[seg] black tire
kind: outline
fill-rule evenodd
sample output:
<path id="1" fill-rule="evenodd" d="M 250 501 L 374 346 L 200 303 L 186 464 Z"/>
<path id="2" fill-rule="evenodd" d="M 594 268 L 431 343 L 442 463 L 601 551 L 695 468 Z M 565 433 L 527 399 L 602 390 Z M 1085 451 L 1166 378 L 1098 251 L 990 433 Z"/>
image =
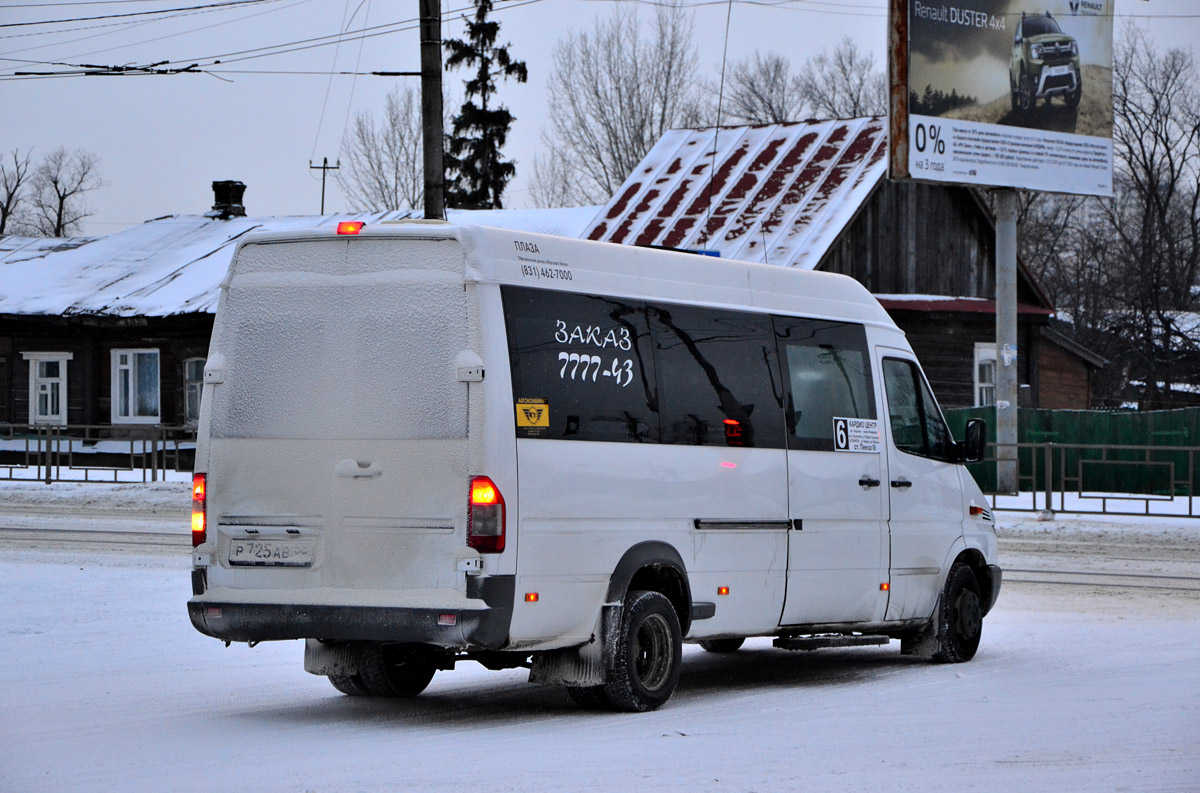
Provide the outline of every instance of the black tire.
<path id="1" fill-rule="evenodd" d="M 1068 108 L 1074 110 L 1079 106 L 1082 94 L 1082 88 L 1081 81 L 1079 81 L 1076 90 L 1066 94 L 1066 103 Z"/>
<path id="2" fill-rule="evenodd" d="M 962 562 L 956 562 L 951 569 L 939 602 L 937 648 L 931 659 L 938 663 L 959 663 L 971 660 L 976 653 L 981 639 L 983 612 L 983 602 L 977 577 L 971 568 Z"/>
<path id="3" fill-rule="evenodd" d="M 1018 88 L 1012 84 L 1011 76 L 1010 78 L 1010 96 L 1011 110 L 1016 111 L 1020 109 L 1020 105 L 1018 93 L 1019 93 Z"/>
<path id="4" fill-rule="evenodd" d="M 1027 74 L 1022 74 L 1020 79 L 1018 95 L 1018 101 L 1019 107 L 1022 112 L 1030 112 L 1036 105 L 1036 98 L 1034 95 L 1034 86 L 1032 77 Z"/>
<path id="5" fill-rule="evenodd" d="M 436 670 L 433 664 L 417 655 L 411 648 L 400 646 L 388 646 L 370 645 L 363 648 L 359 662 L 359 678 L 368 692 L 375 696 L 395 698 L 406 698 L 418 696 L 429 684 Z"/>
<path id="6" fill-rule="evenodd" d="M 335 689 L 344 694 L 350 696 L 366 696 L 371 693 L 362 682 L 358 675 L 329 675 L 328 679 Z"/>
<path id="7" fill-rule="evenodd" d="M 707 652 L 724 654 L 736 652 L 744 644 L 744 638 L 719 638 L 701 640 L 697 643 Z"/>
<path id="8" fill-rule="evenodd" d="M 604 693 L 613 709 L 634 712 L 643 712 L 656 709 L 668 700 L 677 686 L 681 671 L 682 637 L 678 617 L 669 600 L 661 593 L 649 591 L 632 591 L 626 596 L 611 681 L 604 686 Z"/>
<path id="9" fill-rule="evenodd" d="M 583 709 L 594 710 L 607 708 L 611 704 L 606 696 L 604 685 L 586 686 L 573 686 L 567 685 L 566 689 L 569 696 L 576 705 Z"/>

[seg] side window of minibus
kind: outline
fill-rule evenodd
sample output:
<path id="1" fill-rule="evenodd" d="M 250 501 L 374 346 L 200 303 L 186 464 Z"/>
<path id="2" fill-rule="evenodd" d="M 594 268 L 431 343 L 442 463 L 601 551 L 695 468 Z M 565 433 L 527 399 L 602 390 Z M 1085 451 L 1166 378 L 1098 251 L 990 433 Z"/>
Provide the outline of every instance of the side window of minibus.
<path id="1" fill-rule="evenodd" d="M 645 305 L 638 301 L 511 286 L 501 286 L 509 348 L 517 437 L 626 442 L 657 442 L 659 430 L 656 379 Z"/>
<path id="2" fill-rule="evenodd" d="M 901 451 L 941 460 L 949 459 L 951 442 L 948 430 L 941 416 L 931 391 L 914 363 L 910 361 L 886 357 L 883 362 L 883 374 L 890 422 L 894 443 Z"/>
<path id="3" fill-rule="evenodd" d="M 649 308 L 651 334 L 654 341 L 660 400 L 661 442 L 672 444 L 784 448 L 783 388 L 781 384 L 769 316 L 683 305 L 652 304 Z"/>
<path id="4" fill-rule="evenodd" d="M 822 451 L 834 451 L 834 418 L 876 419 L 877 415 L 865 329 L 860 325 L 832 321 L 773 317 L 781 357 L 786 368 L 788 388 L 788 404 L 785 412 L 789 434 L 789 448 Z"/>

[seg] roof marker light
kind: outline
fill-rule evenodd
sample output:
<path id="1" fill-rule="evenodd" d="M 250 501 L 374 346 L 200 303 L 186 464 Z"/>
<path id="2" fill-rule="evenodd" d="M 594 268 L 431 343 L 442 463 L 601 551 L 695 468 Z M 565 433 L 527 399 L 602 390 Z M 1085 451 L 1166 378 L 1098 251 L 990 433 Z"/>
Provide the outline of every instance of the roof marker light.
<path id="1" fill-rule="evenodd" d="M 366 223 L 359 221 L 343 221 L 338 223 L 336 231 L 337 235 L 355 235 L 359 233 Z"/>
<path id="2" fill-rule="evenodd" d="M 728 586 L 719 586 L 717 590 L 718 596 L 724 596 L 728 595 L 730 591 Z"/>

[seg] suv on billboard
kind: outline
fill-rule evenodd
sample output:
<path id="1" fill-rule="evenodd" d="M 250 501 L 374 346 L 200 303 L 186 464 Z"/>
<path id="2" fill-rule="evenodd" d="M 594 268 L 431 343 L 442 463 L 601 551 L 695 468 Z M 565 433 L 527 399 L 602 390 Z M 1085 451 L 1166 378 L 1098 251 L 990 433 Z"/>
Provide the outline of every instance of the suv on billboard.
<path id="1" fill-rule="evenodd" d="M 1068 108 L 1078 107 L 1082 91 L 1082 81 L 1078 45 L 1073 37 L 1064 33 L 1048 10 L 1045 15 L 1027 16 L 1023 12 L 1015 33 L 1010 64 L 1010 90 L 1012 110 L 1028 111 L 1035 107 L 1038 99 L 1045 98 L 1047 102 L 1055 95 L 1064 95 Z"/>

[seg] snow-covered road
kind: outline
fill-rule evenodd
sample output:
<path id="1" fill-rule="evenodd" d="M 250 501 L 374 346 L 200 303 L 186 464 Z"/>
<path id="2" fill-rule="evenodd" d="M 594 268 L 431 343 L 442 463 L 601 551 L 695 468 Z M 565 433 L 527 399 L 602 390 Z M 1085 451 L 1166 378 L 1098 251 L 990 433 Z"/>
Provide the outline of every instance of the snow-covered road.
<path id="1" fill-rule="evenodd" d="M 189 593 L 187 551 L 173 548 L 39 547 L 0 539 L 0 791 L 367 791 L 479 789 L 494 791 L 652 790 L 827 791 L 1197 791 L 1200 787 L 1200 598 L 1195 592 L 1007 584 L 975 662 L 939 667 L 899 656 L 898 647 L 788 653 L 758 639 L 733 656 L 714 656 L 689 647 L 678 692 L 662 711 L 637 715 L 581 712 L 556 688 L 528 685 L 525 671 L 488 672 L 471 663 L 438 675 L 427 692 L 412 702 L 347 698 L 303 670 L 299 642 L 226 647 L 193 631 L 183 607 Z"/>

